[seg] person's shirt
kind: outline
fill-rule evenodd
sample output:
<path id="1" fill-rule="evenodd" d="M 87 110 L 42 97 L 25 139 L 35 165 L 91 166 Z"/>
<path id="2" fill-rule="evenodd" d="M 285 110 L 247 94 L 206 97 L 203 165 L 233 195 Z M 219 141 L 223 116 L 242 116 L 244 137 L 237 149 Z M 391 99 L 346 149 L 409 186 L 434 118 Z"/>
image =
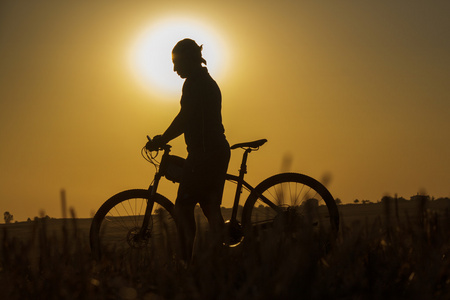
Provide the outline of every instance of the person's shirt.
<path id="1" fill-rule="evenodd" d="M 213 150 L 215 147 L 222 146 L 226 140 L 224 133 L 224 128 L 222 123 L 221 108 L 221 93 L 217 84 L 211 77 L 206 68 L 201 68 L 195 75 L 191 76 L 185 80 L 182 91 L 180 115 L 182 121 L 183 131 L 188 152 L 207 151 Z"/>

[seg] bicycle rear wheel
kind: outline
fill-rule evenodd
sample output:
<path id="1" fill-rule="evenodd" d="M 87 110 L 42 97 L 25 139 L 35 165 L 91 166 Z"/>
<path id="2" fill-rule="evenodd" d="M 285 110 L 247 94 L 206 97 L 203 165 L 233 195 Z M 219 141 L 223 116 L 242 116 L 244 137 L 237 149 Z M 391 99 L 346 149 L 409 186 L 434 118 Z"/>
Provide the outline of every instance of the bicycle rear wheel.
<path id="1" fill-rule="evenodd" d="M 117 260 L 133 268 L 138 266 L 144 268 L 148 266 L 156 257 L 160 258 L 174 253 L 174 247 L 176 239 L 176 228 L 173 216 L 173 204 L 166 198 L 159 194 L 151 196 L 148 190 L 135 189 L 124 191 L 115 195 L 109 199 L 99 208 L 92 221 L 90 231 L 90 243 L 92 253 L 95 259 L 106 258 L 106 259 Z M 145 230 L 141 230 L 147 205 L 153 205 L 147 228 Z"/>
<path id="2" fill-rule="evenodd" d="M 327 232 L 330 237 L 334 239 L 339 228 L 339 215 L 337 206 L 331 194 L 320 182 L 306 175 L 295 173 L 282 173 L 268 178 L 256 186 L 255 190 L 251 193 L 245 203 L 242 217 L 244 229 L 246 232 L 275 227 L 281 228 L 286 233 L 296 233 L 300 229 L 308 228 L 316 232 Z"/>

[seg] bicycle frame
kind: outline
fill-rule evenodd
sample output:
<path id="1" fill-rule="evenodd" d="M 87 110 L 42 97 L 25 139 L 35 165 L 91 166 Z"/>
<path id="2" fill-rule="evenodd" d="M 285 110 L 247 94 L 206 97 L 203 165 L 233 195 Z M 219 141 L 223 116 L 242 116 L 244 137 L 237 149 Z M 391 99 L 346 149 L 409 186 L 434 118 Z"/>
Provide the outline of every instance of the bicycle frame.
<path id="1" fill-rule="evenodd" d="M 144 237 L 145 234 L 149 224 L 152 210 L 153 210 L 154 202 L 147 201 L 147 205 L 144 217 L 142 226 L 140 230 L 139 235 L 140 237 Z M 163 176 L 159 170 L 158 169 L 154 176 L 154 179 L 150 185 L 148 189 L 150 192 L 150 196 L 154 196 L 157 192 L 157 187 L 158 189 L 159 182 Z M 165 145 L 164 149 L 164 152 L 162 157 L 161 162 L 169 155 L 171 146 L 169 145 Z"/>
<path id="2" fill-rule="evenodd" d="M 234 225 L 237 221 L 237 213 L 240 200 L 240 196 L 242 191 L 242 187 L 244 186 L 252 193 L 258 193 L 253 186 L 252 186 L 244 180 L 244 177 L 247 172 L 247 162 L 248 154 L 252 152 L 252 148 L 248 147 L 249 148 L 245 148 L 239 172 L 239 177 L 231 174 L 226 174 L 226 180 L 233 181 L 237 182 L 237 185 L 233 205 L 232 209 L 232 213 L 230 221 Z M 277 211 L 278 210 L 278 206 L 261 194 L 258 194 L 262 201 L 272 208 Z"/>
<path id="3" fill-rule="evenodd" d="M 257 193 L 261 200 L 277 212 L 280 208 L 274 203 L 268 199 L 263 195 L 258 193 L 254 187 L 244 180 L 245 174 L 247 174 L 247 164 L 248 154 L 254 150 L 250 147 L 245 147 L 240 167 L 238 176 L 231 174 L 226 173 L 226 180 L 237 184 L 232 208 L 232 212 L 231 217 L 229 221 L 232 225 L 239 225 L 237 218 L 238 209 L 240 201 L 240 197 L 242 192 L 242 188 L 244 187 L 252 193 Z M 148 226 L 153 208 L 154 203 L 152 202 L 147 204 L 147 206 L 141 230 L 140 234 L 143 236 L 145 233 Z M 154 176 L 154 180 L 148 189 L 151 195 L 155 195 L 159 186 L 159 182 L 163 176 L 160 169 L 158 169 Z M 163 160 L 169 155 L 171 146 L 167 145 L 163 148 L 164 152 L 161 161 L 161 165 L 163 164 Z"/>

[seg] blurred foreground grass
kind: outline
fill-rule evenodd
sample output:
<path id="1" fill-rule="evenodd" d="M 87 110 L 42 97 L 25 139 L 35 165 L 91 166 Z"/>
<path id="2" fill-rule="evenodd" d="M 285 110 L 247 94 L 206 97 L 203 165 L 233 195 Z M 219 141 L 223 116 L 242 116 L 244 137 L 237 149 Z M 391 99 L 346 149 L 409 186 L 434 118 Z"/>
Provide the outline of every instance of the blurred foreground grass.
<path id="1" fill-rule="evenodd" d="M 0 285 L 2 299 L 381 299 L 450 299 L 450 210 L 430 211 L 424 203 L 418 203 L 414 213 L 405 214 L 397 218 L 390 208 L 389 203 L 385 203 L 383 213 L 377 217 L 361 219 L 343 217 L 336 245 L 326 253 L 321 252 L 310 233 L 306 230 L 292 239 L 281 233 L 273 232 L 258 240 L 248 241 L 240 247 L 220 249 L 209 246 L 203 226 L 199 228 L 200 234 L 196 259 L 192 266 L 185 268 L 173 259 L 174 249 L 167 245 L 162 245 L 165 255 L 160 256 L 147 266 L 135 269 L 130 265 L 121 263 L 119 254 L 112 252 L 106 254 L 102 261 L 96 262 L 91 259 L 87 233 L 90 219 L 41 219 L 26 223 L 6 224 L 1 226 Z"/>

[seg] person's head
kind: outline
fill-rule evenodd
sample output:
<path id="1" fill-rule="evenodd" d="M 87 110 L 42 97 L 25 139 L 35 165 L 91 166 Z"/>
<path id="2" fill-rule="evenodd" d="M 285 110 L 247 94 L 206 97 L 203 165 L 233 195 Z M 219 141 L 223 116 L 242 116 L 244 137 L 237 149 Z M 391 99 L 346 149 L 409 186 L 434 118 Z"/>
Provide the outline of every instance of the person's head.
<path id="1" fill-rule="evenodd" d="M 188 77 L 199 68 L 201 68 L 202 64 L 206 64 L 205 60 L 202 56 L 202 46 L 197 45 L 195 41 L 191 39 L 183 39 L 176 44 L 172 51 L 172 59 L 174 66 L 174 71 L 182 78 L 186 78 Z"/>

